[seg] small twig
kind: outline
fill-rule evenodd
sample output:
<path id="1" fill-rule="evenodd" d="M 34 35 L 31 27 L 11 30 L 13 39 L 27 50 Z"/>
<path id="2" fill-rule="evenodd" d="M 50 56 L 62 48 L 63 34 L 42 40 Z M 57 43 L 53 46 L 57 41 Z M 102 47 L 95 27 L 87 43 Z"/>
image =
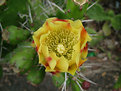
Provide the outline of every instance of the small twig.
<path id="1" fill-rule="evenodd" d="M 80 72 L 81 73 L 75 72 L 85 80 L 91 83 L 96 85 L 96 83 L 92 81 L 87 78 Z"/>
<path id="2" fill-rule="evenodd" d="M 77 80 L 76 82 L 79 87 L 81 91 L 84 91 L 81 86 L 78 82 Z"/>
<path id="3" fill-rule="evenodd" d="M 86 9 L 88 10 L 92 7 L 97 3 L 97 1 L 95 2 Z"/>
<path id="4" fill-rule="evenodd" d="M 23 46 L 21 47 L 30 48 L 34 48 L 31 46 Z"/>
<path id="5" fill-rule="evenodd" d="M 2 47 L 3 49 L 8 50 L 6 47 Z"/>
<path id="6" fill-rule="evenodd" d="M 94 49 L 89 49 L 88 47 L 88 51 L 97 51 Z"/>
<path id="7" fill-rule="evenodd" d="M 0 51 L 1 49 L 0 56 L 0 60 L 2 56 L 2 51 L 3 39 L 1 41 L 1 47 Z"/>
<path id="8" fill-rule="evenodd" d="M 81 83 L 83 83 L 77 78 L 76 76 L 76 80 Z"/>
<path id="9" fill-rule="evenodd" d="M 25 28 L 30 32 L 31 32 L 32 35 L 33 33 L 33 31 L 31 30 L 20 22 L 19 23 L 20 25 Z"/>
<path id="10" fill-rule="evenodd" d="M 65 88 L 65 91 L 66 91 L 66 85 L 67 77 L 67 73 L 65 71 L 65 80 L 63 84 L 62 90 L 60 91 L 64 91 Z"/>
<path id="11" fill-rule="evenodd" d="M 65 13 L 65 11 L 57 5 L 55 3 L 51 2 L 52 5 L 58 8 L 61 12 Z"/>
<path id="12" fill-rule="evenodd" d="M 88 66 L 86 65 L 91 66 L 102 66 L 102 64 L 96 63 L 87 63 L 83 64 L 85 65 Z"/>
<path id="13" fill-rule="evenodd" d="M 3 28 L 1 23 L 0 22 L 0 27 L 2 32 L 3 32 Z"/>
<path id="14" fill-rule="evenodd" d="M 29 15 L 25 14 L 18 13 L 19 17 L 23 19 L 25 17 L 29 17 L 27 16 Z"/>
<path id="15" fill-rule="evenodd" d="M 31 11 L 29 4 L 28 7 L 29 15 L 31 23 L 33 23 L 33 21 Z"/>
<path id="16" fill-rule="evenodd" d="M 54 11 L 54 7 L 53 9 L 51 2 L 48 0 L 47 1 L 49 4 L 52 10 Z"/>
<path id="17" fill-rule="evenodd" d="M 47 14 L 43 13 L 43 16 L 44 14 L 46 18 L 49 18 Z"/>
<path id="18" fill-rule="evenodd" d="M 83 65 L 80 67 L 91 68 L 93 66 L 83 66 Z"/>
<path id="19" fill-rule="evenodd" d="M 98 34 L 88 34 L 91 36 L 96 36 Z"/>
<path id="20" fill-rule="evenodd" d="M 28 18 L 26 18 L 26 21 L 22 24 L 24 25 L 28 22 Z"/>
<path id="21" fill-rule="evenodd" d="M 82 23 L 86 22 L 90 22 L 95 21 L 91 19 L 89 20 L 82 20 Z"/>
<path id="22" fill-rule="evenodd" d="M 40 5 L 39 6 L 44 12 L 48 14 L 47 10 L 43 7 Z"/>
<path id="23" fill-rule="evenodd" d="M 2 38 L 1 43 L 0 54 L 0 60 L 2 56 L 2 50 L 3 40 Z M 3 28 L 1 23 L 0 22 L 0 27 L 3 34 Z"/>

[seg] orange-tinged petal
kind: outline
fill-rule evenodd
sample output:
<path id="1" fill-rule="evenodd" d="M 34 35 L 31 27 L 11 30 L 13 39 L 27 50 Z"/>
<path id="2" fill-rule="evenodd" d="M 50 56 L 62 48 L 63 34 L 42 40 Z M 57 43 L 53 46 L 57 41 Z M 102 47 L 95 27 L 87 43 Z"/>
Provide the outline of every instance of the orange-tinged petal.
<path id="1" fill-rule="evenodd" d="M 81 48 L 80 54 L 81 52 L 81 58 L 84 59 L 87 57 L 88 51 L 88 45 L 87 42 L 85 46 L 82 50 Z"/>
<path id="2" fill-rule="evenodd" d="M 51 31 L 53 31 L 59 29 L 64 30 L 65 29 L 69 29 L 67 30 L 71 29 L 70 21 L 71 22 L 73 21 L 69 20 L 64 20 L 56 18 L 52 18 L 48 20 L 47 20 L 50 27 L 51 27 Z"/>
<path id="3" fill-rule="evenodd" d="M 56 18 L 52 20 L 52 22 L 59 21 L 64 22 L 68 22 L 68 20 L 60 19 Z"/>
<path id="4" fill-rule="evenodd" d="M 55 60 L 51 57 L 47 57 L 46 60 L 48 64 L 52 70 L 55 68 L 56 64 L 56 60 Z"/>
<path id="5" fill-rule="evenodd" d="M 78 67 L 79 67 L 88 59 L 80 59 Z"/>
<path id="6" fill-rule="evenodd" d="M 81 38 L 80 37 L 81 45 L 81 49 L 83 49 L 87 42 L 88 41 L 92 40 L 91 39 L 88 34 L 84 27 L 82 26 L 83 27 L 81 31 L 81 36 L 80 34 Z"/>

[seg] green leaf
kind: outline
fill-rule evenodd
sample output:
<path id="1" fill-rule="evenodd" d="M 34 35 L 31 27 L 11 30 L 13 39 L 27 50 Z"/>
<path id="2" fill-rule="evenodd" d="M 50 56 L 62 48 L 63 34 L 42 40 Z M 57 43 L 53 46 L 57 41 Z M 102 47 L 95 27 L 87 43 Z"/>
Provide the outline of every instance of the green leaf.
<path id="1" fill-rule="evenodd" d="M 20 69 L 28 69 L 32 66 L 33 62 L 34 54 L 33 55 L 34 50 L 33 50 L 29 48 L 30 49 L 25 49 L 19 52 L 18 52 L 14 55 L 10 61 L 11 63 L 15 63 L 16 67 Z M 31 53 L 30 54 L 30 52 L 31 52 Z"/>
<path id="2" fill-rule="evenodd" d="M 65 5 L 65 1 L 63 0 L 50 0 L 59 6 L 63 6 L 61 5 L 65 6 L 64 3 Z"/>
<path id="3" fill-rule="evenodd" d="M 32 83 L 34 84 L 38 84 L 42 82 L 45 76 L 45 68 L 43 67 L 40 69 L 36 67 L 32 68 L 28 74 L 27 79 L 28 80 Z"/>
<path id="4" fill-rule="evenodd" d="M 121 14 L 114 16 L 111 21 L 111 23 L 114 29 L 117 30 L 121 30 Z"/>
<path id="5" fill-rule="evenodd" d="M 103 7 L 101 5 L 97 4 L 94 5 L 94 6 L 90 8 L 87 12 L 87 16 L 92 19 L 99 21 L 108 20 L 111 18 L 108 16 L 107 15 L 104 11 Z"/>
<path id="6" fill-rule="evenodd" d="M 80 91 L 80 89 L 77 83 L 73 80 L 71 80 L 71 83 L 72 91 Z"/>
<path id="7" fill-rule="evenodd" d="M 84 14 L 85 13 L 88 6 L 88 3 L 87 3 L 83 5 L 81 10 L 80 11 L 80 6 L 75 4 L 72 0 L 67 0 L 66 10 L 67 14 L 67 16 L 71 19 L 72 18 L 76 20 L 77 19 L 82 19 Z M 68 13 L 68 11 L 69 11 L 69 12 Z"/>
<path id="8" fill-rule="evenodd" d="M 30 33 L 28 30 L 23 30 L 25 29 L 18 28 L 15 26 L 10 26 L 6 28 L 5 31 L 3 31 L 2 35 L 3 39 L 9 43 L 10 44 L 15 45 L 22 41 L 27 39 Z"/>
<path id="9" fill-rule="evenodd" d="M 34 28 L 36 28 L 33 30 L 37 30 L 45 21 L 47 19 L 50 12 L 48 12 L 47 6 L 44 5 L 42 0 L 33 0 L 35 1 L 31 0 L 30 1 L 30 3 L 32 11 L 32 15 L 34 16 L 33 19 Z M 49 7 L 49 6 L 48 5 L 48 7 Z M 52 12 L 51 11 L 51 13 L 52 13 Z"/>
<path id="10" fill-rule="evenodd" d="M 91 34 L 96 34 L 97 33 L 94 29 L 87 27 L 85 28 L 88 33 Z"/>
<path id="11" fill-rule="evenodd" d="M 58 73 L 60 74 L 54 75 L 52 77 L 53 82 L 56 87 L 60 87 L 63 83 L 65 79 L 63 73 Z"/>
<path id="12" fill-rule="evenodd" d="M 95 35 L 97 36 L 92 37 L 92 39 L 90 43 L 90 46 L 94 47 L 96 45 L 101 42 L 104 38 L 104 34 L 101 32 L 100 32 Z"/>
<path id="13" fill-rule="evenodd" d="M 109 36 L 111 33 L 111 29 L 108 23 L 109 22 L 105 22 L 102 28 L 103 31 L 105 36 Z"/>
<path id="14" fill-rule="evenodd" d="M 115 14 L 113 10 L 108 10 L 107 15 L 108 13 L 108 17 L 109 15 L 112 19 L 115 15 Z"/>
<path id="15" fill-rule="evenodd" d="M 121 75 L 120 73 L 118 80 L 114 86 L 115 89 L 117 89 L 121 88 Z"/>
<path id="16" fill-rule="evenodd" d="M 93 57 L 97 55 L 93 52 L 88 53 L 88 56 L 86 57 Z"/>
<path id="17" fill-rule="evenodd" d="M 58 9 L 55 17 L 59 18 L 60 19 L 65 19 L 69 17 L 66 15 L 66 14 L 59 10 Z"/>
<path id="18" fill-rule="evenodd" d="M 6 0 L 7 7 L 3 10 L 0 12 L 0 22 L 2 23 L 3 27 L 11 25 L 18 25 L 19 24 L 20 16 L 19 18 L 18 13 L 24 14 L 27 13 L 27 9 L 26 6 L 28 2 L 28 0 L 8 0 L 7 2 Z"/>
<path id="19" fill-rule="evenodd" d="M 23 46 L 22 48 L 22 45 L 18 47 L 10 54 L 9 55 L 10 59 L 9 59 L 11 64 L 15 64 L 17 68 L 19 68 L 21 70 L 29 70 L 27 69 L 31 68 L 32 64 L 33 66 L 34 61 L 33 60 L 35 56 L 35 52 L 36 53 L 34 48 L 29 45 L 30 46 Z"/>

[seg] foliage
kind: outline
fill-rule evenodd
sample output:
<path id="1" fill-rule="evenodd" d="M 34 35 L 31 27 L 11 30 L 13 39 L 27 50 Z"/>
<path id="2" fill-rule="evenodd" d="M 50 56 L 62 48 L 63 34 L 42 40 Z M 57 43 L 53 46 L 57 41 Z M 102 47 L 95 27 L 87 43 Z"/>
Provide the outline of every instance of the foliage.
<path id="1" fill-rule="evenodd" d="M 114 28 L 114 29 L 119 30 L 121 29 L 121 14 L 115 16 L 113 16 L 115 17 L 111 19 L 111 23 Z"/>
<path id="2" fill-rule="evenodd" d="M 34 67 L 32 68 L 31 69 L 29 73 L 28 72 L 27 79 L 31 82 L 33 83 L 31 84 L 38 84 L 42 82 L 45 76 L 45 68 L 43 67 L 40 68 Z"/>
<path id="3" fill-rule="evenodd" d="M 93 7 L 87 11 L 87 14 L 89 18 L 99 21 L 108 20 L 109 18 L 105 12 L 102 6 L 98 4 L 95 4 L 94 7 Z"/>
<path id="4" fill-rule="evenodd" d="M 15 45 L 22 41 L 27 39 L 30 33 L 30 32 L 24 29 L 19 28 L 15 26 L 8 26 L 3 32 L 2 34 L 3 40 L 7 41 L 9 44 Z"/>
<path id="5" fill-rule="evenodd" d="M 121 15 L 119 14 L 115 15 L 113 11 L 111 10 L 107 11 L 109 12 L 104 11 L 104 8 L 99 4 L 95 4 L 94 6 L 90 8 L 87 12 L 87 15 L 88 17 L 97 21 L 107 21 L 111 22 L 113 28 L 117 30 L 120 30 L 121 29 L 120 25 L 121 27 L 121 21 L 120 23 L 121 19 Z"/>
<path id="6" fill-rule="evenodd" d="M 121 75 L 120 73 L 118 80 L 114 86 L 115 89 L 117 89 L 121 88 Z"/>
<path id="7" fill-rule="evenodd" d="M 58 74 L 56 75 L 55 75 L 52 77 L 54 84 L 56 87 L 60 87 L 63 83 L 65 79 L 63 74 Z"/>
<path id="8" fill-rule="evenodd" d="M 3 27 L 11 25 L 18 25 L 19 22 L 17 21 L 20 20 L 20 18 L 18 14 L 21 13 L 21 14 L 25 14 L 27 12 L 27 8 L 26 3 L 27 5 L 28 0 L 10 0 L 6 1 L 6 4 L 1 6 L 0 7 L 0 21 L 3 25 Z M 17 1 L 17 5 L 16 3 Z"/>

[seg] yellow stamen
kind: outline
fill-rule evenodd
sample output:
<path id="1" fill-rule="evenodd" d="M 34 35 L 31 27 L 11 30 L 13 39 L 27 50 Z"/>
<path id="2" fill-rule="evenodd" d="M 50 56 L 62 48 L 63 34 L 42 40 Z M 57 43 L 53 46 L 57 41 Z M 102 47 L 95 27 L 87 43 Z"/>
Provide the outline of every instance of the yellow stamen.
<path id="1" fill-rule="evenodd" d="M 57 52 L 61 53 L 60 54 L 64 53 L 65 49 L 65 48 L 62 44 L 58 44 L 57 48 Z"/>

